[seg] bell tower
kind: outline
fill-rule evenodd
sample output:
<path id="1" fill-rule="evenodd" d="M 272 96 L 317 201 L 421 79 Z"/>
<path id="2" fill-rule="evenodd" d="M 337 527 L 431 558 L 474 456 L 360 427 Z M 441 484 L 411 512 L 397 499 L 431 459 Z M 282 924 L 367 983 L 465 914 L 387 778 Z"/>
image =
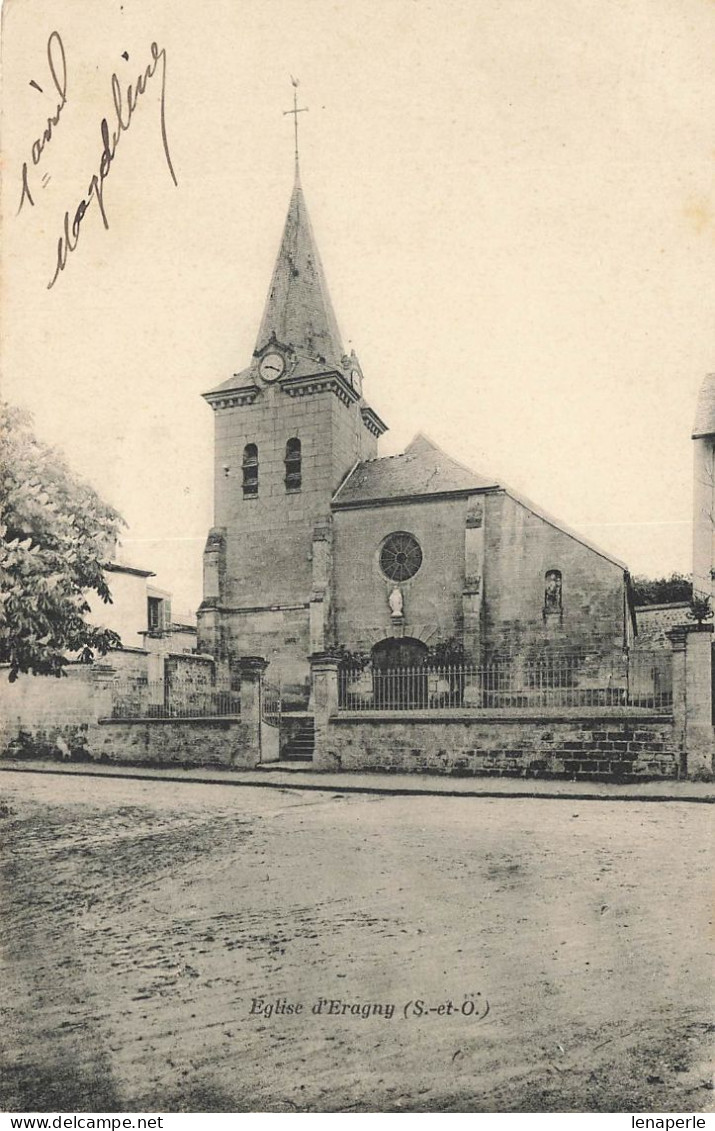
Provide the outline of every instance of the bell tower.
<path id="1" fill-rule="evenodd" d="M 271 673 L 292 693 L 298 705 L 305 701 L 309 679 L 308 655 L 325 647 L 329 640 L 332 542 L 331 497 L 356 463 L 377 457 L 377 439 L 387 428 L 363 398 L 362 374 L 356 354 L 344 351 L 301 187 L 296 147 L 295 178 L 282 237 L 252 358 L 246 367 L 203 396 L 215 413 L 214 522 L 204 550 L 204 598 L 198 614 L 199 647 L 227 664 L 243 655 L 260 655 L 271 661 Z M 294 101 L 296 132 L 299 109 Z"/>

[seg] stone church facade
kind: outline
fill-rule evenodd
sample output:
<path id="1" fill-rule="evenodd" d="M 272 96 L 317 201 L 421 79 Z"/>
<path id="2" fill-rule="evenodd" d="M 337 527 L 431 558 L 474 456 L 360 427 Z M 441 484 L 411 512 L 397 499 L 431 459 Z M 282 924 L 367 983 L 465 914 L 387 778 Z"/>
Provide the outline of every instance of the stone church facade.
<path id="1" fill-rule="evenodd" d="M 311 655 L 337 650 L 374 658 L 383 664 L 417 663 L 427 649 L 450 649 L 476 665 L 513 654 L 532 655 L 548 650 L 611 653 L 628 647 L 634 630 L 627 568 L 489 476 L 473 473 L 420 434 L 401 455 L 378 458 L 378 440 L 387 427 L 365 398 L 359 359 L 344 351 L 297 173 L 253 358 L 246 367 L 204 396 L 215 413 L 215 521 L 204 552 L 204 598 L 198 614 L 199 648 L 230 668 L 245 656 L 262 656 L 296 708 L 308 704 Z"/>

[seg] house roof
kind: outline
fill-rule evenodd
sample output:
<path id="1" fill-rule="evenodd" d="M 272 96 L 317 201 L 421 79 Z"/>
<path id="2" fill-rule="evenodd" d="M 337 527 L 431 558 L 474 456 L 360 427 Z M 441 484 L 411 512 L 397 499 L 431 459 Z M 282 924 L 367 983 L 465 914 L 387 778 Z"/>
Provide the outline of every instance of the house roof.
<path id="1" fill-rule="evenodd" d="M 709 373 L 704 380 L 699 391 L 692 436 L 693 440 L 703 436 L 715 434 L 715 373 Z"/>
<path id="2" fill-rule="evenodd" d="M 495 480 L 475 473 L 449 456 L 423 434 L 419 434 L 402 454 L 358 463 L 333 497 L 332 506 L 337 509 L 366 505 L 379 501 L 449 494 L 463 494 L 497 487 Z"/>
<path id="3" fill-rule="evenodd" d="M 155 576 L 155 572 L 130 565 L 114 561 L 105 563 L 103 567 L 105 571 L 123 573 L 144 577 L 150 577 Z"/>

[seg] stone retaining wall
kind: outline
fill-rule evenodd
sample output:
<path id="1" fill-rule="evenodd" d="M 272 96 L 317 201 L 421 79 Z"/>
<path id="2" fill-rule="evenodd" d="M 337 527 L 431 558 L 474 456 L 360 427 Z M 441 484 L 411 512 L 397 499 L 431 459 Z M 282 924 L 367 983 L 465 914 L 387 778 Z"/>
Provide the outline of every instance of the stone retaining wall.
<path id="1" fill-rule="evenodd" d="M 101 720 L 90 728 L 88 739 L 92 760 L 138 765 L 217 766 L 228 768 L 252 768 L 259 762 L 259 748 L 253 728 L 236 718 L 191 718 L 187 719 Z"/>
<path id="2" fill-rule="evenodd" d="M 317 768 L 326 770 L 406 772 L 603 779 L 624 781 L 647 778 L 678 778 L 680 770 L 680 751 L 672 719 L 660 716 L 634 715 L 629 717 L 603 714 L 592 718 L 534 715 L 522 710 L 518 716 L 467 717 L 397 717 L 391 713 L 355 716 L 337 715 L 329 718 L 318 753 Z"/>

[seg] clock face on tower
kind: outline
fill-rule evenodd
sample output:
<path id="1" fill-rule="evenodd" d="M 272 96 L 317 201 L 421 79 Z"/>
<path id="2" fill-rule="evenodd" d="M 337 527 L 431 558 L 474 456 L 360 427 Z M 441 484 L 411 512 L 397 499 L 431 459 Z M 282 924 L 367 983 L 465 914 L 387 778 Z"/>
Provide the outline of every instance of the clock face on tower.
<path id="1" fill-rule="evenodd" d="M 277 380 L 284 374 L 286 367 L 286 362 L 284 357 L 279 352 L 268 352 L 261 360 L 259 366 L 259 373 L 262 379 L 267 383 L 271 383 Z"/>

